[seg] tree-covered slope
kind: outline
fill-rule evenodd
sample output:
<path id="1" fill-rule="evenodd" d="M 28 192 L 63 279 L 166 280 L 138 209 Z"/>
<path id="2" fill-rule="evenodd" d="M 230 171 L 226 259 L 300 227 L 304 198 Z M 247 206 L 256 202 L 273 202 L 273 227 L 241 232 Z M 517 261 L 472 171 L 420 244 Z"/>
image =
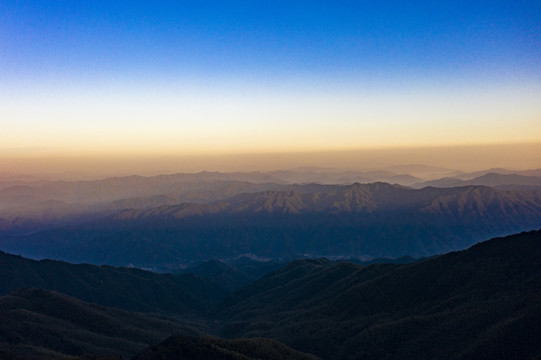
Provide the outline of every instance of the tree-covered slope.
<path id="1" fill-rule="evenodd" d="M 247 360 L 318 360 L 316 356 L 298 352 L 278 342 L 268 339 L 258 338 L 229 340 L 206 336 L 202 337 L 178 336 L 174 336 L 136 356 L 133 360 Z"/>
<path id="2" fill-rule="evenodd" d="M 173 333 L 192 335 L 200 333 L 198 329 L 184 325 L 174 320 L 116 309 L 87 303 L 60 293 L 39 289 L 22 289 L 0 297 L 0 348 L 12 354 L 26 358 L 35 358 L 56 359 L 71 356 L 93 355 L 98 356 L 130 357 L 152 345 L 165 339 Z"/>
<path id="3" fill-rule="evenodd" d="M 538 345 L 541 337 L 541 233 L 536 231 L 483 242 L 467 250 L 448 254 L 409 265 L 374 265 L 366 267 L 347 263 L 334 264 L 323 261 L 299 261 L 261 279 L 225 301 L 216 313 L 226 324 L 222 334 L 229 336 L 261 336 L 273 338 L 299 350 L 310 352 L 329 359 L 381 359 L 438 358 L 442 359 L 517 358 L 533 358 L 541 355 Z"/>
<path id="4" fill-rule="evenodd" d="M 189 274 L 172 275 L 168 274 L 160 274 L 133 268 L 120 268 L 108 266 L 99 266 L 84 264 L 72 264 L 60 261 L 46 260 L 36 261 L 0 252 L 0 294 L 5 294 L 20 288 L 33 287 L 58 291 L 86 301 L 133 311 L 173 313 L 178 314 L 192 314 L 204 311 L 225 295 L 223 289 L 199 277 Z"/>

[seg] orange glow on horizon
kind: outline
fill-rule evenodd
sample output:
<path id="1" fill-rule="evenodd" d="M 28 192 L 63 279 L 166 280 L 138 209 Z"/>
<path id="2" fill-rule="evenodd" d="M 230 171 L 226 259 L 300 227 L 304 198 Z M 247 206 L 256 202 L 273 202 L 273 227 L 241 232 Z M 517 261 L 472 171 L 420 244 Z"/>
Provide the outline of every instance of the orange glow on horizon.
<path id="1" fill-rule="evenodd" d="M 33 175 L 56 174 L 60 177 L 66 174 L 94 178 L 107 176 L 128 175 L 153 175 L 180 172 L 219 171 L 267 171 L 300 167 L 316 167 L 342 169 L 380 169 L 386 166 L 410 164 L 424 164 L 465 171 L 472 171 L 498 167 L 513 169 L 532 169 L 541 167 L 541 142 L 536 143 L 425 147 L 370 148 L 338 151 L 233 153 L 197 154 L 129 154 L 113 153 L 91 154 L 60 154 L 52 155 L 45 152 L 23 154 L 7 156 L 3 154 L 0 158 L 0 173 L 29 174 Z"/>

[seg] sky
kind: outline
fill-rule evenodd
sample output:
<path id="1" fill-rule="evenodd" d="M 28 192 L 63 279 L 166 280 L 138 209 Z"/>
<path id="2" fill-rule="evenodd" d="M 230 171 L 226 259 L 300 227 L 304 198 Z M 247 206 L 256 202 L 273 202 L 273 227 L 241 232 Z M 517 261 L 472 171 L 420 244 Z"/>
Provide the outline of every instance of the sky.
<path id="1" fill-rule="evenodd" d="M 438 149 L 480 146 L 490 149 L 503 149 L 495 145 L 509 145 L 538 150 L 541 138 L 541 1 L 209 1 L 12 1 L 0 0 L 0 167 L 7 172 L 21 159 L 93 158 L 178 157 L 221 157 L 236 154 L 311 154 L 398 149 Z M 533 152 L 516 151 L 525 167 L 541 165 Z M 506 157 L 504 164 L 517 164 L 517 159 Z"/>

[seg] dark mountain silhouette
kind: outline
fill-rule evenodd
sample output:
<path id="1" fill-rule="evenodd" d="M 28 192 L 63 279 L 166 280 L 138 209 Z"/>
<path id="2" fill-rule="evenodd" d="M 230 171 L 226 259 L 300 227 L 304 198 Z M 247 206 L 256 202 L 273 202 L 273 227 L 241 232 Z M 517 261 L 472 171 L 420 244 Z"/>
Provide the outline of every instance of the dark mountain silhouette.
<path id="1" fill-rule="evenodd" d="M 175 336 L 134 357 L 134 360 L 247 360 L 315 360 L 320 358 L 315 356 L 298 352 L 278 342 L 268 339 L 258 338 L 229 340 L 206 336 L 202 337 L 179 336 Z"/>
<path id="2" fill-rule="evenodd" d="M 541 355 L 539 345 L 541 325 L 541 230 L 481 242 L 468 249 L 407 264 L 378 263 L 368 266 L 324 259 L 297 260 L 241 289 L 214 307 L 203 306 L 209 312 L 191 312 L 189 326 L 164 318 L 88 304 L 62 294 L 46 290 L 24 289 L 0 297 L 0 348 L 7 357 L 61 358 L 67 355 L 130 356 L 143 350 L 135 359 L 204 358 L 223 359 L 312 358 L 301 351 L 328 359 L 538 359 Z M 69 284 L 85 283 L 88 287 L 99 287 L 94 279 L 100 277 L 109 283 L 112 296 L 119 296 L 112 290 L 121 285 L 125 294 L 139 299 L 151 296 L 155 302 L 180 295 L 171 275 L 151 274 L 139 270 L 66 264 L 52 261 L 31 261 L 4 254 L 0 259 L 3 285 L 25 277 L 39 283 L 51 277 L 50 272 Z M 198 269 L 210 277 L 227 273 L 230 268 L 218 262 L 208 262 Z M 226 337 L 241 337 L 235 340 L 226 340 L 213 337 L 192 337 L 202 330 Z M 112 283 L 104 274 L 109 271 L 121 272 Z M 191 336 L 174 336 L 155 346 L 172 332 Z M 167 283 L 159 292 L 150 284 Z M 138 289 L 137 294 L 125 290 Z M 150 344 L 154 346 L 143 351 Z M 285 345 L 261 337 L 281 342 Z"/>
<path id="3" fill-rule="evenodd" d="M 269 273 L 277 270 L 282 267 L 286 265 L 289 261 L 285 260 L 262 260 L 254 259 L 250 257 L 246 256 L 241 256 L 233 261 L 231 264 L 235 269 L 239 271 L 247 274 L 256 278 L 259 278 Z"/>
<path id="4" fill-rule="evenodd" d="M 192 335 L 200 334 L 200 330 L 180 324 L 178 321 L 86 303 L 60 293 L 41 289 L 22 289 L 0 297 L 0 348 L 15 356 L 26 358 L 57 359 L 83 355 L 129 357 L 165 339 L 173 333 Z M 1 353 L 0 358 L 5 359 Z"/>
<path id="5" fill-rule="evenodd" d="M 21 357 L 13 354 L 11 353 L 6 352 L 2 350 L 0 350 L 0 359 L 3 360 L 23 360 L 25 359 Z M 62 358 L 60 355 L 59 359 Z"/>
<path id="6" fill-rule="evenodd" d="M 97 266 L 85 264 L 76 265 L 58 261 L 46 260 L 38 261 L 26 259 L 21 257 L 0 252 L 0 294 L 5 294 L 20 288 L 33 287 L 58 291 L 88 302 L 96 303 L 107 306 L 112 306 L 132 311 L 173 313 L 178 314 L 192 314 L 204 311 L 224 296 L 223 289 L 214 285 L 208 281 L 190 274 L 173 275 L 169 274 L 158 274 L 138 269 L 118 268 L 107 266 Z"/>
<path id="7" fill-rule="evenodd" d="M 231 293 L 252 282 L 258 278 L 246 273 L 239 271 L 233 267 L 223 262 L 216 260 L 210 260 L 196 266 L 185 269 L 182 273 L 188 273 L 193 274 L 205 279 L 219 287 L 223 288 L 225 293 Z"/>
<path id="8" fill-rule="evenodd" d="M 255 261 L 244 257 L 230 263 L 227 263 L 213 259 L 200 264 L 183 269 L 180 273 L 194 274 L 214 284 L 218 287 L 223 288 L 225 293 L 231 293 L 267 274 L 280 268 L 287 263 L 279 261 Z"/>
<path id="9" fill-rule="evenodd" d="M 238 195 L 229 199 L 206 204 L 187 203 L 150 209 L 136 209 L 124 210 L 108 218 L 83 225 L 40 232 L 22 237 L 0 237 L 0 249 L 34 258 L 51 258 L 69 261 L 126 266 L 131 264 L 141 267 L 176 267 L 180 264 L 217 258 L 234 258 L 246 253 L 266 258 L 369 256 L 393 258 L 403 256 L 423 257 L 465 248 L 483 239 L 536 228 L 541 225 L 541 191 L 502 191 L 483 186 L 413 189 L 384 183 L 343 185 L 294 185 L 291 191 L 269 191 Z"/>
<path id="10" fill-rule="evenodd" d="M 354 263 L 367 266 L 367 265 L 380 264 L 408 264 L 420 261 L 425 259 L 419 259 L 408 256 L 403 256 L 396 258 L 377 258 L 369 260 L 365 260 L 354 258 L 347 258 L 340 260 L 342 261 Z"/>
<path id="11" fill-rule="evenodd" d="M 324 259 L 294 262 L 282 269 L 266 276 L 227 299 L 215 313 L 227 323 L 222 333 L 228 336 L 261 336 L 273 338 L 301 351 L 307 351 L 329 359 L 375 358 L 384 359 L 434 358 L 443 359 L 492 359 L 497 358 L 532 359 L 541 356 L 539 345 L 541 325 L 541 231 L 533 231 L 503 238 L 498 238 L 478 244 L 465 251 L 455 252 L 407 265 L 379 264 L 366 267 L 348 263 L 335 264 Z"/>

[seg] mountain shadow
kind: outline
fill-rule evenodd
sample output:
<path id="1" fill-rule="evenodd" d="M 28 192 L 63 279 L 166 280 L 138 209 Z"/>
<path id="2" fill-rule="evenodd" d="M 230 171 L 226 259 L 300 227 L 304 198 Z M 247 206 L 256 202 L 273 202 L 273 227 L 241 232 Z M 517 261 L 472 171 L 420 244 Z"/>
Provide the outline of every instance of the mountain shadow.
<path id="1" fill-rule="evenodd" d="M 131 311 L 150 312 L 190 315 L 204 312 L 227 294 L 222 287 L 217 286 L 206 280 L 191 274 L 160 274 L 133 268 L 120 268 L 108 266 L 99 266 L 84 264 L 72 264 L 60 261 L 46 260 L 36 261 L 0 252 L 0 295 L 5 294 L 20 288 L 32 287 L 52 290 L 64 293 L 82 300 L 107 306 L 111 306 Z"/>
<path id="2" fill-rule="evenodd" d="M 39 289 L 21 289 L 0 298 L 0 349 L 6 350 L 9 355 L 24 358 L 55 359 L 86 355 L 128 358 L 165 339 L 173 333 L 177 334 L 196 335 L 200 333 L 199 329 L 184 325 L 175 320 L 125 311 L 94 304 L 89 304 L 57 292 Z"/>
<path id="3" fill-rule="evenodd" d="M 286 265 L 285 261 L 258 261 L 249 259 L 244 256 L 231 262 L 225 263 L 225 262 L 213 259 L 200 264 L 183 269 L 180 273 L 193 274 L 210 282 L 218 287 L 223 289 L 225 294 L 231 294 L 235 291 L 251 283 L 265 275 Z"/>
<path id="4" fill-rule="evenodd" d="M 309 354 L 298 352 L 280 343 L 269 339 L 258 338 L 229 340 L 206 336 L 202 337 L 180 336 L 174 336 L 134 357 L 133 360 L 242 360 L 316 360 L 320 358 Z"/>
<path id="5" fill-rule="evenodd" d="M 62 281 L 85 296 L 105 296 L 107 292 L 96 279 L 125 288 L 127 297 L 134 296 L 135 305 L 168 310 L 168 314 L 182 314 L 184 325 L 175 320 L 88 304 L 64 295 L 46 290 L 25 289 L 0 297 L 0 350 L 18 357 L 57 358 L 64 356 L 130 356 L 138 352 L 143 359 L 166 359 L 183 355 L 199 358 L 294 358 L 292 350 L 328 359 L 541 359 L 540 336 L 541 324 L 541 230 L 485 241 L 467 249 L 406 264 L 378 263 L 369 266 L 328 260 L 324 258 L 294 261 L 239 290 L 216 305 L 220 298 L 205 300 L 207 286 L 184 288 L 174 282 L 175 276 L 154 274 L 140 270 L 67 264 L 55 261 L 34 261 L 4 254 L 1 258 L 4 290 L 17 283 L 37 281 L 42 287 Z M 209 263 L 201 269 L 211 276 L 223 274 L 221 263 Z M 199 336 L 201 332 L 233 340 L 175 336 L 163 343 L 155 345 L 172 334 Z M 123 305 L 127 300 L 114 291 L 111 298 Z M 202 303 L 186 307 L 186 297 Z M 189 275 L 198 284 L 208 284 L 204 279 Z M 262 338 L 278 341 L 289 348 Z"/>
<path id="6" fill-rule="evenodd" d="M 541 354 L 539 345 L 541 327 L 541 231 L 533 231 L 503 238 L 498 238 L 478 244 L 465 251 L 455 252 L 407 265 L 383 264 L 364 266 L 347 263 L 336 264 L 325 260 L 298 261 L 255 282 L 224 301 L 214 314 L 226 324 L 221 335 L 236 337 L 270 337 L 300 351 L 312 353 L 327 359 L 520 359 L 538 358 Z"/>

